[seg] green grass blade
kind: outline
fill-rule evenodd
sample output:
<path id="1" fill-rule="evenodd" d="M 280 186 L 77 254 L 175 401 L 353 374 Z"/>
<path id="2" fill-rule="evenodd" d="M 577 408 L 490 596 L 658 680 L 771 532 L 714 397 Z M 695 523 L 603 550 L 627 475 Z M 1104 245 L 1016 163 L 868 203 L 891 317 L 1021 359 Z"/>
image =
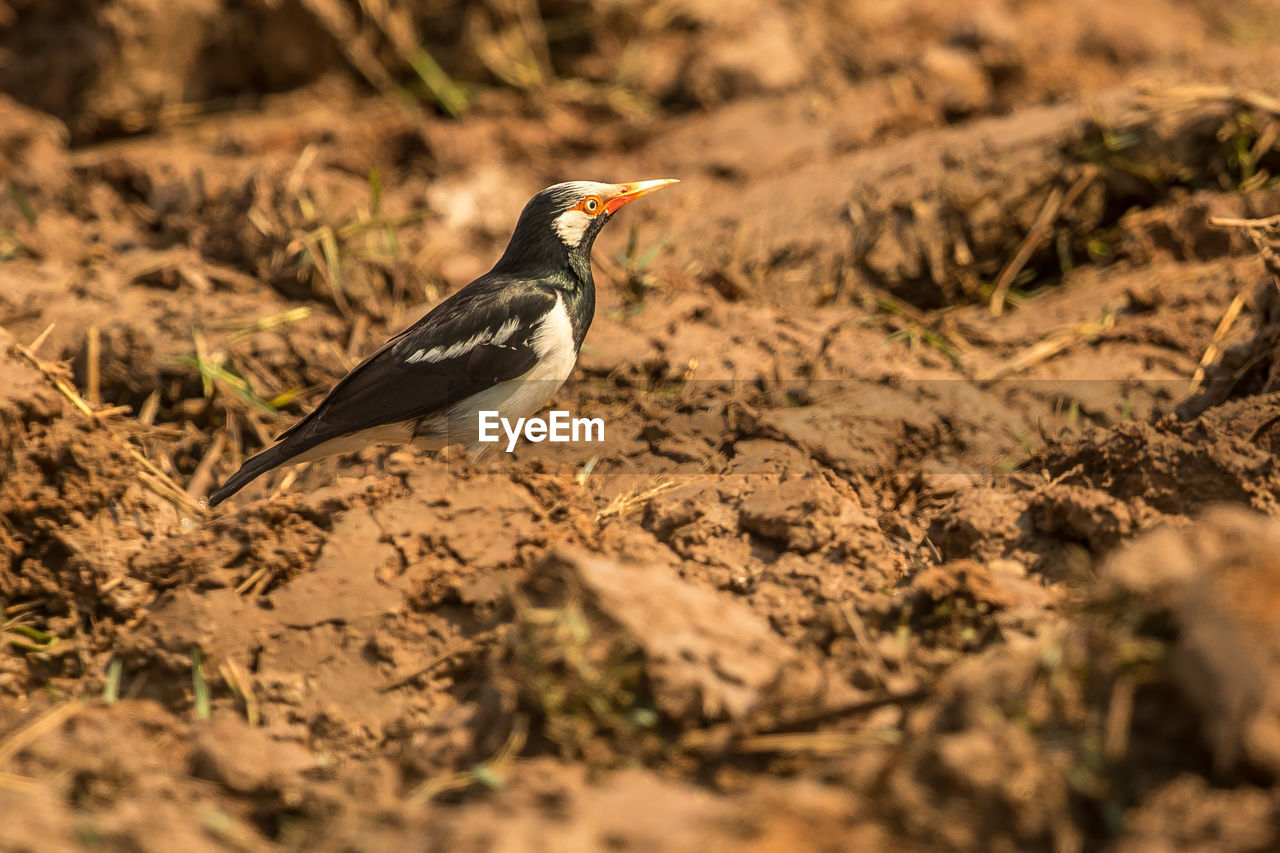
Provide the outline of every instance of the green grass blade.
<path id="1" fill-rule="evenodd" d="M 34 207 L 17 183 L 13 179 L 9 179 L 7 183 L 11 198 L 19 209 L 24 219 L 28 225 L 34 225 L 37 220 L 37 214 Z"/>
<path id="2" fill-rule="evenodd" d="M 419 48 L 407 57 L 411 66 L 441 108 L 452 117 L 458 118 L 466 111 L 468 99 L 464 90 L 448 76 L 444 70 L 424 48 Z"/>
<path id="3" fill-rule="evenodd" d="M 122 664 L 118 659 L 114 659 L 108 664 L 107 678 L 103 691 L 103 699 L 106 704 L 113 704 L 118 701 L 120 684 L 122 672 Z"/>
<path id="4" fill-rule="evenodd" d="M 269 402 L 257 396 L 247 381 L 222 367 L 203 360 L 193 355 L 175 357 L 176 362 L 194 368 L 199 371 L 203 379 L 210 381 L 216 379 L 221 381 L 238 397 L 250 405 L 274 416 L 279 416 L 279 410 Z"/>
<path id="5" fill-rule="evenodd" d="M 382 196 L 382 183 L 380 171 L 376 166 L 370 168 L 368 180 L 370 189 L 371 201 L 371 217 L 376 218 L 380 215 Z"/>
<path id="6" fill-rule="evenodd" d="M 198 718 L 203 721 L 210 719 L 211 709 L 211 703 L 210 692 L 203 672 L 203 657 L 200 648 L 193 646 L 191 650 L 193 691 L 195 711 Z"/>

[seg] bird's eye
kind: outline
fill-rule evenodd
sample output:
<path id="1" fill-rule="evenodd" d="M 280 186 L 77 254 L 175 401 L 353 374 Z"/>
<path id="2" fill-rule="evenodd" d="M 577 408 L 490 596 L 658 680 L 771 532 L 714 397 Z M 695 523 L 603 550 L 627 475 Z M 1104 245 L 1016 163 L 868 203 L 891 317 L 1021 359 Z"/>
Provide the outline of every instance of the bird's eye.
<path id="1" fill-rule="evenodd" d="M 583 203 L 583 208 L 587 213 L 594 214 L 600 209 L 601 204 L 599 199 L 595 197 L 588 197 Z"/>

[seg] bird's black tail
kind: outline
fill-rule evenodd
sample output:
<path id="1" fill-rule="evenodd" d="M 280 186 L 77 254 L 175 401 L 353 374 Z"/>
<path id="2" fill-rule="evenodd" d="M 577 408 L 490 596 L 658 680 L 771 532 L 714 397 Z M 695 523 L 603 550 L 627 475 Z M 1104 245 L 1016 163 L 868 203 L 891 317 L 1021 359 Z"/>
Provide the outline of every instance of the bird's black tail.
<path id="1" fill-rule="evenodd" d="M 235 474 L 209 495 L 208 506 L 215 507 L 239 491 L 261 475 L 287 461 L 296 454 L 296 448 L 286 448 L 287 442 L 282 442 L 248 459 Z"/>

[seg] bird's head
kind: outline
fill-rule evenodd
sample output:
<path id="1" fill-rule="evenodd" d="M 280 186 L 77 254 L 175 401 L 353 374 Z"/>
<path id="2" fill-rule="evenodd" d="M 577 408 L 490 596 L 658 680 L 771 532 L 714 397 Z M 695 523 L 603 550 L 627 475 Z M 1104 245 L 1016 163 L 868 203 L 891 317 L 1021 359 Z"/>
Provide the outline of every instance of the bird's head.
<path id="1" fill-rule="evenodd" d="M 566 258 L 587 262 L 594 240 L 606 222 L 623 206 L 643 196 L 676 183 L 676 178 L 613 184 L 585 181 L 573 181 L 553 185 L 537 193 L 525 206 L 499 266 L 543 260 L 550 262 Z"/>

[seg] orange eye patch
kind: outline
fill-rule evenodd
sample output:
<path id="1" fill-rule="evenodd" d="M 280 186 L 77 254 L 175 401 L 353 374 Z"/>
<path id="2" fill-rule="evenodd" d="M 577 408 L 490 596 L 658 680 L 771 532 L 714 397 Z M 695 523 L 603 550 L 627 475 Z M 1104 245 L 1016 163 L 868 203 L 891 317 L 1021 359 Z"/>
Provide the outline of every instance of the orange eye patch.
<path id="1" fill-rule="evenodd" d="M 570 209 L 580 211 L 592 216 L 596 215 L 604 210 L 604 202 L 597 196 L 589 196 Z"/>

